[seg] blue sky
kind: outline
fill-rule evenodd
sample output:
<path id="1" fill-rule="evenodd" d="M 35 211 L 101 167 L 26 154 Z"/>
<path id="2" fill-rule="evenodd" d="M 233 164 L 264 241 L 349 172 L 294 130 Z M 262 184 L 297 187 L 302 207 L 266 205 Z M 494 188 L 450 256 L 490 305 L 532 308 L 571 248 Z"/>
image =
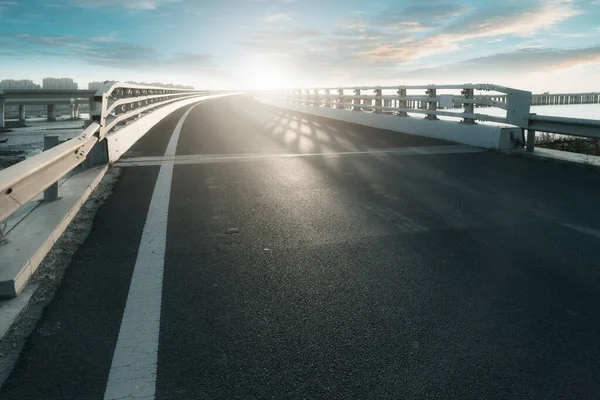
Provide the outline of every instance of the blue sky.
<path id="1" fill-rule="evenodd" d="M 95 80 L 158 81 L 189 84 L 202 88 L 232 88 L 437 83 L 488 82 L 537 91 L 600 91 L 600 0 L 347 0 L 343 1 L 311 0 L 0 0 L 0 78 L 32 79 L 39 82 L 45 76 L 72 77 L 82 84 Z"/>

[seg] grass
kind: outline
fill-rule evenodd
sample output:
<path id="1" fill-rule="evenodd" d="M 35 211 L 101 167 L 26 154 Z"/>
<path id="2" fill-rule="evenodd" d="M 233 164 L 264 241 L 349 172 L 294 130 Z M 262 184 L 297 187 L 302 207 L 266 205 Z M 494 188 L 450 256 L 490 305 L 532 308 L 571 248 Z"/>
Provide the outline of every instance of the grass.
<path id="1" fill-rule="evenodd" d="M 600 140 L 576 137 L 571 137 L 555 134 L 542 132 L 537 134 L 536 135 L 535 145 L 540 147 L 583 154 L 596 156 L 600 155 Z"/>

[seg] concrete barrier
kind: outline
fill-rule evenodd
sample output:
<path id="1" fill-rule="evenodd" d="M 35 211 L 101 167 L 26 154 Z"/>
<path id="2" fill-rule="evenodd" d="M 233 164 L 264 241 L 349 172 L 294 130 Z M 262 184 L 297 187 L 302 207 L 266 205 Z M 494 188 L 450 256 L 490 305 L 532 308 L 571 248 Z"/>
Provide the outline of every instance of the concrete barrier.
<path id="1" fill-rule="evenodd" d="M 284 109 L 346 122 L 415 135 L 447 140 L 478 147 L 507 150 L 523 147 L 523 132 L 520 128 L 495 124 L 480 123 L 476 124 L 466 124 L 454 121 L 442 120 L 427 120 L 421 117 L 406 117 L 358 111 L 354 111 L 325 107 L 310 106 L 295 104 L 257 97 L 257 100 L 263 103 Z"/>

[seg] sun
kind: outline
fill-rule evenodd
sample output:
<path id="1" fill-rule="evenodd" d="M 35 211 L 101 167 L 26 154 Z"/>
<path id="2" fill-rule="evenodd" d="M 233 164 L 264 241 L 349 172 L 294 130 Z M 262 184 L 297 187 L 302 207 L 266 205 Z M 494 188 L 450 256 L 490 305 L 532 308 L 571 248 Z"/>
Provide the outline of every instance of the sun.
<path id="1" fill-rule="evenodd" d="M 240 73 L 242 77 L 244 87 L 248 89 L 268 90 L 273 89 L 280 89 L 294 87 L 295 81 L 285 69 L 274 61 L 266 59 L 253 59 L 242 65 Z"/>

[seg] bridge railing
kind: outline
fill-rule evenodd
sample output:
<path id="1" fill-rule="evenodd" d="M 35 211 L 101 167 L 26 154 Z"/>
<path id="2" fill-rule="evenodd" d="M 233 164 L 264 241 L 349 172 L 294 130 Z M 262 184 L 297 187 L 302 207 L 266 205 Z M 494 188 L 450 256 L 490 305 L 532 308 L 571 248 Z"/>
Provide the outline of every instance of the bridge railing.
<path id="1" fill-rule="evenodd" d="M 56 183 L 59 179 L 72 171 L 86 160 L 94 147 L 104 144 L 102 152 L 104 156 L 94 160 L 104 164 L 108 161 L 105 137 L 122 125 L 127 124 L 164 106 L 180 101 L 210 94 L 206 91 L 171 89 L 114 82 L 107 84 L 94 95 L 93 100 L 100 105 L 92 114 L 92 120 L 80 135 L 57 146 L 0 171 L 0 223 L 5 220 L 45 190 Z"/>
<path id="2" fill-rule="evenodd" d="M 205 91 L 164 88 L 116 82 L 107 84 L 96 93 L 93 98 L 95 102 L 100 104 L 100 109 L 92 113 L 92 120 L 100 123 L 100 138 L 102 138 L 109 132 L 119 125 L 141 117 L 146 114 L 153 111 L 157 108 L 170 104 L 174 102 L 199 96 L 209 95 L 209 92 Z"/>
<path id="3" fill-rule="evenodd" d="M 533 152 L 536 132 L 544 132 L 597 139 L 600 139 L 600 120 L 582 119 L 545 116 L 530 113 L 533 97 L 542 95 L 534 95 L 530 92 L 492 84 L 464 84 L 458 85 L 376 86 L 298 89 L 290 89 L 282 91 L 262 92 L 260 96 L 283 102 L 299 105 L 334 108 L 342 110 L 359 111 L 400 116 L 407 116 L 411 114 L 423 114 L 427 120 L 436 120 L 440 116 L 458 119 L 463 123 L 472 124 L 478 121 L 500 123 L 515 126 L 528 131 L 526 149 Z M 485 110 L 489 107 L 505 110 L 503 116 L 486 114 Z M 592 103 L 600 100 L 596 93 L 584 94 Z M 559 96 L 573 96 L 571 93 Z M 456 110 L 457 106 L 461 108 L 463 112 Z M 475 113 L 475 107 L 481 111 Z"/>
<path id="4" fill-rule="evenodd" d="M 290 103 L 358 111 L 371 111 L 375 113 L 390 113 L 400 116 L 406 116 L 410 113 L 423 114 L 428 119 L 436 120 L 438 116 L 460 119 L 465 123 L 475 123 L 475 121 L 486 121 L 526 127 L 530 110 L 532 96 L 531 92 L 491 84 L 464 84 L 460 85 L 433 85 L 351 87 L 331 88 L 291 89 L 280 92 L 264 93 L 268 97 Z M 506 111 L 504 116 L 497 116 L 474 111 L 476 106 L 495 107 Z M 497 92 L 497 96 L 475 92 Z M 463 108 L 462 112 L 457 112 L 456 107 Z"/>

